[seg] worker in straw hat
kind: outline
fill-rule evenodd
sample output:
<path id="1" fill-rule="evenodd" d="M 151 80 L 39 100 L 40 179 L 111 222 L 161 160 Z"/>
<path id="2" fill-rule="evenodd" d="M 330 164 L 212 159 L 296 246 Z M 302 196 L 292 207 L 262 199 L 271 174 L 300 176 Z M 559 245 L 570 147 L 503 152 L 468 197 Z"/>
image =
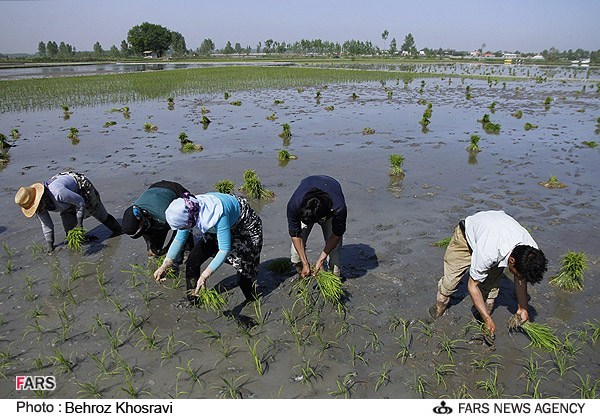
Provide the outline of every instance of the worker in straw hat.
<path id="1" fill-rule="evenodd" d="M 59 212 L 66 233 L 75 227 L 82 227 L 84 218 L 92 216 L 112 231 L 112 237 L 122 234 L 121 227 L 114 217 L 107 212 L 100 198 L 99 194 L 93 185 L 84 175 L 73 172 L 64 172 L 56 175 L 44 183 L 35 183 L 28 187 L 20 187 L 15 196 L 15 203 L 20 206 L 23 213 L 28 219 L 36 215 L 40 221 L 46 244 L 46 251 L 51 252 L 54 248 L 54 225 L 48 212 Z"/>

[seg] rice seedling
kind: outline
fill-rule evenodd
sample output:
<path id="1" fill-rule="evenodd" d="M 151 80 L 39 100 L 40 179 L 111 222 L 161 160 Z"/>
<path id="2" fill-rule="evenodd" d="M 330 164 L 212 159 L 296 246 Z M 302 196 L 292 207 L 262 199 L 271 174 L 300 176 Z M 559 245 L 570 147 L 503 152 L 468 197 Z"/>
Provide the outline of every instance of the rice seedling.
<path id="1" fill-rule="evenodd" d="M 510 115 L 518 119 L 521 119 L 523 115 L 523 112 L 520 110 L 518 110 L 514 112 Z"/>
<path id="2" fill-rule="evenodd" d="M 359 97 L 354 91 L 350 97 L 350 99 L 355 100 L 359 98 Z"/>
<path id="3" fill-rule="evenodd" d="M 548 325 L 530 322 L 525 322 L 517 328 L 522 331 L 530 338 L 530 342 L 527 347 L 540 348 L 550 351 L 556 350 L 560 345 L 560 340 L 554 335 L 554 330 Z"/>
<path id="4" fill-rule="evenodd" d="M 105 350 L 100 354 L 90 354 L 90 358 L 94 361 L 96 367 L 100 373 L 101 376 L 109 376 L 115 374 L 115 369 L 116 363 L 110 363 L 110 361 L 107 357 L 106 350 Z"/>
<path id="5" fill-rule="evenodd" d="M 417 393 L 424 399 L 426 395 L 431 395 L 431 394 L 427 389 L 428 383 L 425 378 L 427 376 L 423 375 L 418 375 L 418 377 L 415 373 L 413 382 L 409 384 L 409 387 L 415 391 Z"/>
<path id="6" fill-rule="evenodd" d="M 317 100 L 321 98 L 321 92 L 319 91 L 317 91 L 315 95 L 315 99 L 317 99 Z"/>
<path id="7" fill-rule="evenodd" d="M 331 396 L 337 398 L 342 397 L 348 400 L 351 396 L 351 389 L 355 383 L 351 378 L 357 375 L 355 372 L 345 374 L 341 381 L 336 379 L 337 390 L 333 390 L 327 393 Z"/>
<path id="8" fill-rule="evenodd" d="M 534 354 L 537 355 L 536 353 L 532 353 L 528 359 L 524 367 L 524 372 L 518 377 L 526 380 L 526 392 L 529 392 L 530 385 L 534 384 L 536 382 L 540 379 L 540 367 L 538 361 L 534 358 Z"/>
<path id="9" fill-rule="evenodd" d="M 392 176 L 400 176 L 404 174 L 404 170 L 402 169 L 402 165 L 404 161 L 405 157 L 403 155 L 399 154 L 392 154 L 389 156 L 390 166 L 390 170 L 389 175 Z"/>
<path id="10" fill-rule="evenodd" d="M 582 141 L 582 144 L 590 148 L 596 148 L 598 145 L 599 144 L 595 141 Z"/>
<path id="11" fill-rule="evenodd" d="M 69 133 L 67 134 L 67 138 L 73 140 L 77 140 L 78 138 L 79 133 L 78 129 L 74 127 L 70 127 L 69 129 Z"/>
<path id="12" fill-rule="evenodd" d="M 539 182 L 538 184 L 543 186 L 549 189 L 560 188 L 566 188 L 567 186 L 563 183 L 559 182 L 556 176 L 552 175 L 547 182 Z"/>
<path id="13" fill-rule="evenodd" d="M 36 317 L 33 324 L 30 324 L 25 327 L 25 331 L 23 335 L 23 341 L 27 336 L 27 335 L 33 332 L 37 333 L 36 336 L 36 341 L 41 341 L 44 334 L 46 330 L 41 324 L 39 324 L 38 320 Z"/>
<path id="14" fill-rule="evenodd" d="M 469 392 L 469 389 L 466 384 L 462 383 L 457 389 L 453 390 L 451 395 L 450 398 L 455 399 L 472 399 L 472 397 Z"/>
<path id="15" fill-rule="evenodd" d="M 465 98 L 468 100 L 472 99 L 473 96 L 472 95 L 470 91 L 470 86 L 467 85 L 465 89 Z M 464 80 L 463 78 L 462 80 Z"/>
<path id="16" fill-rule="evenodd" d="M 585 380 L 579 373 L 575 372 L 578 377 L 580 381 L 578 385 L 576 383 L 575 386 L 576 390 L 573 392 L 581 399 L 595 399 L 598 397 L 597 390 L 600 384 L 600 381 L 597 377 L 593 382 L 591 381 L 592 377 L 587 373 Z"/>
<path id="17" fill-rule="evenodd" d="M 274 121 L 278 118 L 275 113 L 272 113 L 272 114 L 264 118 L 267 120 Z"/>
<path id="18" fill-rule="evenodd" d="M 573 332 L 568 332 L 564 333 L 563 341 L 560 349 L 561 353 L 565 353 L 572 357 L 578 355 L 581 350 L 581 346 L 576 344 L 578 339 L 576 332 L 572 331 Z M 572 340 L 572 336 L 575 336 L 575 340 L 576 341 Z M 584 340 L 587 340 L 587 335 Z"/>
<path id="19" fill-rule="evenodd" d="M 102 324 L 102 328 L 105 332 L 110 345 L 113 350 L 117 350 L 125 341 L 125 332 L 123 329 L 124 325 L 119 327 L 114 334 L 111 332 L 110 327 L 106 324 Z"/>
<path id="20" fill-rule="evenodd" d="M 206 335 L 205 339 L 206 338 L 210 340 L 209 345 L 212 345 L 213 342 L 222 340 L 222 336 L 221 333 L 209 327 L 209 329 L 200 329 L 195 331 L 196 333 L 200 333 Z"/>
<path id="21" fill-rule="evenodd" d="M 474 153 L 480 152 L 481 150 L 478 144 L 480 140 L 481 139 L 479 135 L 473 134 L 470 137 L 470 143 L 468 147 L 467 146 L 467 151 Z"/>
<path id="22" fill-rule="evenodd" d="M 224 92 L 224 100 L 228 100 L 230 97 L 230 93 L 228 92 Z"/>
<path id="23" fill-rule="evenodd" d="M 384 363 L 380 371 L 379 371 L 375 386 L 375 392 L 377 392 L 381 387 L 386 385 L 392 381 L 390 379 L 391 365 L 387 363 Z"/>
<path id="24" fill-rule="evenodd" d="M 590 338 L 593 344 L 595 345 L 600 337 L 600 320 L 596 319 L 594 323 L 592 320 L 587 320 L 585 323 L 586 326 L 590 327 L 590 331 L 592 331 L 592 334 Z"/>
<path id="25" fill-rule="evenodd" d="M 227 194 L 231 194 L 235 187 L 235 186 L 234 182 L 228 179 L 226 179 L 220 181 L 216 183 L 214 187 L 217 192 Z"/>
<path id="26" fill-rule="evenodd" d="M 239 190 L 245 193 L 250 197 L 254 199 L 269 199 L 275 196 L 273 192 L 264 188 L 259 178 L 254 170 L 249 169 L 244 172 L 244 182 Z"/>
<path id="27" fill-rule="evenodd" d="M 128 394 L 131 399 L 135 399 L 140 397 L 141 394 L 151 395 L 148 391 L 144 391 L 140 389 L 142 388 L 137 389 L 133 386 L 131 378 L 133 377 L 129 375 L 124 375 L 124 379 L 126 386 L 121 388 L 124 392 Z"/>
<path id="28" fill-rule="evenodd" d="M 56 367 L 56 373 L 59 374 L 67 373 L 71 372 L 74 368 L 76 364 L 72 360 L 72 353 L 67 359 L 64 355 L 58 348 L 53 348 L 54 356 L 47 356 L 48 360 Z"/>
<path id="29" fill-rule="evenodd" d="M 320 375 L 312 364 L 310 359 L 303 358 L 302 363 L 293 367 L 300 370 L 300 374 L 297 378 L 293 379 L 303 384 L 310 386 L 312 386 L 312 381 L 317 379 Z"/>
<path id="30" fill-rule="evenodd" d="M 199 144 L 196 144 L 192 142 L 188 142 L 181 147 L 181 152 L 187 153 L 197 151 L 201 151 L 203 150 L 203 146 Z"/>
<path id="31" fill-rule="evenodd" d="M 20 138 L 20 133 L 18 129 L 16 128 L 12 128 L 10 134 L 11 138 L 15 140 Z"/>
<path id="32" fill-rule="evenodd" d="M 135 329 L 139 327 L 145 321 L 142 317 L 137 315 L 137 307 L 135 307 L 133 311 L 128 308 L 125 309 L 125 312 L 130 322 L 128 332 L 130 332 Z"/>
<path id="33" fill-rule="evenodd" d="M 0 351 L 0 378 L 5 379 L 7 377 L 4 371 L 6 369 L 12 364 L 11 361 L 13 359 L 13 355 L 11 352 L 12 344 L 15 342 L 11 342 L 3 351 Z"/>
<path id="34" fill-rule="evenodd" d="M 283 258 L 283 257 L 271 261 L 267 267 L 268 270 L 279 275 L 283 275 L 287 274 L 291 272 L 292 266 L 290 258 L 287 257 Z"/>
<path id="35" fill-rule="evenodd" d="M 209 311 L 220 312 L 225 307 L 227 303 L 223 296 L 215 289 L 209 289 L 203 288 L 198 292 L 197 297 L 197 301 L 198 305 L 204 307 L 205 310 Z"/>
<path id="36" fill-rule="evenodd" d="M 7 164 L 8 164 L 10 157 L 7 149 L 0 147 L 0 166 Z"/>
<path id="37" fill-rule="evenodd" d="M 325 301 L 330 303 L 335 306 L 339 306 L 342 304 L 342 300 L 344 296 L 344 292 L 342 285 L 341 278 L 330 272 L 320 270 L 315 277 L 320 293 Z"/>
<path id="38" fill-rule="evenodd" d="M 239 383 L 242 379 L 246 378 L 246 375 L 242 375 L 233 380 L 229 380 L 223 377 L 224 376 L 219 376 L 223 383 L 221 386 L 213 387 L 214 389 L 218 389 L 220 398 L 227 399 L 238 399 L 242 398 L 242 394 L 241 390 L 243 386 L 247 382 Z"/>
<path id="39" fill-rule="evenodd" d="M 471 361 L 470 364 L 474 369 L 485 370 L 489 372 L 493 367 L 493 369 L 504 368 L 501 362 L 503 357 L 500 355 L 494 354 L 490 355 L 486 354 L 478 358 Z"/>
<path id="40" fill-rule="evenodd" d="M 431 244 L 433 246 L 445 248 L 448 247 L 449 244 L 452 238 L 452 236 L 449 236 L 442 239 Z"/>
<path id="41" fill-rule="evenodd" d="M 12 259 L 13 255 L 13 251 L 7 243 L 3 242 L 2 246 L 6 254 L 5 269 L 5 273 L 9 273 L 13 271 Z"/>
<path id="42" fill-rule="evenodd" d="M 422 119 L 419 122 L 420 125 L 422 125 L 423 129 L 426 129 L 427 127 L 431 122 L 429 118 L 424 115 L 423 115 Z"/>
<path id="43" fill-rule="evenodd" d="M 368 362 L 363 356 L 364 352 L 357 352 L 356 348 L 354 345 L 346 344 L 349 350 L 351 362 L 353 367 L 356 367 L 356 361 L 359 360 L 365 364 L 367 366 L 368 366 Z"/>
<path id="44" fill-rule="evenodd" d="M 168 97 L 167 102 L 168 106 L 170 109 L 174 107 L 174 101 L 173 97 Z"/>
<path id="45" fill-rule="evenodd" d="M 286 140 L 290 139 L 292 135 L 290 125 L 286 123 L 285 122 L 282 126 L 282 131 L 278 136 L 283 139 Z"/>
<path id="46" fill-rule="evenodd" d="M 453 356 L 457 348 L 456 344 L 460 342 L 464 342 L 464 339 L 456 339 L 452 340 L 445 334 L 440 335 L 440 341 L 437 346 L 441 349 L 440 353 L 444 351 L 447 355 L 449 360 L 453 362 Z"/>
<path id="47" fill-rule="evenodd" d="M 176 369 L 181 371 L 178 374 L 184 373 L 192 383 L 192 389 L 194 384 L 198 384 L 203 390 L 205 386 L 205 381 L 201 377 L 205 373 L 200 373 L 200 368 L 194 370 L 191 366 L 191 363 L 195 360 L 190 358 L 187 362 L 185 367 L 176 366 Z"/>
<path id="48" fill-rule="evenodd" d="M 107 300 L 111 302 L 115 308 L 119 313 L 123 311 L 124 309 L 124 308 L 120 300 L 115 296 L 111 297 L 108 297 Z"/>
<path id="49" fill-rule="evenodd" d="M 118 123 L 115 121 L 108 121 L 106 122 L 105 122 L 103 126 L 105 127 L 103 128 L 107 128 L 115 125 Z"/>
<path id="50" fill-rule="evenodd" d="M 136 345 L 136 346 L 142 343 L 146 344 L 141 349 L 144 350 L 154 349 L 158 348 L 158 344 L 160 336 L 156 335 L 158 328 L 157 326 L 151 333 L 146 333 L 142 327 L 138 328 L 138 330 L 141 335 L 140 339 Z"/>
<path id="51" fill-rule="evenodd" d="M 68 248 L 75 252 L 81 252 L 82 246 L 85 241 L 85 236 L 86 230 L 82 227 L 75 227 L 68 231 L 66 238 L 66 241 Z"/>
<path id="52" fill-rule="evenodd" d="M 393 92 L 390 90 L 387 91 L 387 96 L 388 100 L 391 100 L 393 96 Z"/>
<path id="53" fill-rule="evenodd" d="M 39 371 L 43 370 L 46 366 L 45 363 L 45 359 L 40 352 L 39 354 L 38 352 L 38 356 L 33 360 L 31 364 L 33 368 Z M 1 373 L 0 371 L 0 375 L 1 377 Z"/>
<path id="54" fill-rule="evenodd" d="M 584 252 L 574 252 L 568 251 L 563 257 L 560 269 L 557 276 L 551 279 L 549 283 L 561 289 L 570 292 L 583 291 L 584 273 L 587 268 L 586 255 Z"/>
<path id="55" fill-rule="evenodd" d="M 211 122 L 211 120 L 207 117 L 204 115 L 202 115 L 200 122 L 203 126 L 205 130 Z"/>
<path id="56" fill-rule="evenodd" d="M 455 374 L 455 369 L 454 371 L 455 365 L 453 364 L 440 364 L 435 366 L 433 372 L 433 376 L 435 377 L 437 386 L 443 385 L 447 391 L 447 386 L 445 378 L 451 375 Z"/>
<path id="57" fill-rule="evenodd" d="M 486 380 L 478 381 L 476 383 L 476 388 L 482 389 L 488 393 L 488 398 L 498 398 L 501 396 L 502 390 L 498 385 L 498 378 L 497 373 L 498 375 L 497 369 L 494 369 L 494 373 L 490 372 L 488 377 Z"/>
<path id="58" fill-rule="evenodd" d="M 544 106 L 547 107 L 551 104 L 553 100 L 552 98 L 548 96 L 544 101 Z"/>
<path id="59" fill-rule="evenodd" d="M 493 113 L 494 113 L 496 109 L 497 102 L 495 101 L 493 101 L 488 107 L 492 114 Z"/>
<path id="60" fill-rule="evenodd" d="M 375 131 L 374 129 L 369 127 L 365 127 L 364 129 L 363 127 L 362 134 L 365 135 L 371 135 L 375 133 Z"/>
<path id="61" fill-rule="evenodd" d="M 241 101 L 237 100 L 238 101 L 234 101 L 230 102 L 231 105 L 236 106 L 241 106 L 242 102 L 241 104 Z"/>
<path id="62" fill-rule="evenodd" d="M 177 355 L 183 348 L 189 347 L 189 344 L 181 340 L 176 340 L 172 331 L 167 337 L 166 341 L 166 345 L 161 354 L 161 368 L 165 362 L 171 359 Z"/>
<path id="63" fill-rule="evenodd" d="M 260 376 L 264 374 L 265 370 L 263 363 L 264 363 L 263 354 L 259 354 L 257 347 L 261 340 L 259 339 L 252 344 L 248 338 L 246 344 L 250 351 L 251 356 L 257 372 Z"/>
<path id="64" fill-rule="evenodd" d="M 325 105 L 324 110 L 330 111 L 333 111 L 334 110 L 334 106 L 332 105 L 328 106 L 326 106 Z"/>
<path id="65" fill-rule="evenodd" d="M 481 125 L 486 132 L 487 133 L 499 133 L 501 128 L 500 124 L 498 124 L 492 123 L 490 119 L 488 114 L 484 114 L 483 119 L 477 121 L 483 124 Z"/>
<path id="66" fill-rule="evenodd" d="M 289 151 L 288 151 L 284 149 L 278 151 L 278 160 L 281 162 L 286 162 L 290 160 L 294 160 L 299 158 L 298 157 L 289 153 Z"/>
<path id="67" fill-rule="evenodd" d="M 525 131 L 529 131 L 529 130 L 538 128 L 538 125 L 530 123 L 531 122 L 526 122 L 524 125 L 524 129 Z"/>
<path id="68" fill-rule="evenodd" d="M 75 384 L 81 389 L 76 392 L 79 396 L 83 398 L 102 398 L 102 391 L 98 385 L 98 381 L 101 376 L 97 376 L 93 382 L 81 382 L 75 381 Z"/>
<path id="69" fill-rule="evenodd" d="M 143 126 L 144 131 L 149 132 L 156 132 L 158 129 L 158 127 L 152 123 L 146 122 Z"/>
<path id="70" fill-rule="evenodd" d="M 568 354 L 561 350 L 555 350 L 552 355 L 552 360 L 554 367 L 549 370 L 549 372 L 555 371 L 559 377 L 563 377 L 567 371 L 573 368 L 573 366 L 568 365 Z"/>
<path id="71" fill-rule="evenodd" d="M 423 336 L 426 339 L 430 339 L 433 335 L 433 329 L 432 325 L 425 322 L 421 320 L 419 320 L 420 325 L 421 325 L 419 329 L 420 332 L 419 337 Z"/>
<path id="72" fill-rule="evenodd" d="M 255 299 L 252 303 L 255 316 L 256 324 L 260 327 L 264 326 L 268 321 L 271 313 L 270 309 L 266 314 L 263 313 L 262 304 L 263 298 L 257 295 Z M 256 289 L 253 289 L 253 294 L 257 294 Z"/>

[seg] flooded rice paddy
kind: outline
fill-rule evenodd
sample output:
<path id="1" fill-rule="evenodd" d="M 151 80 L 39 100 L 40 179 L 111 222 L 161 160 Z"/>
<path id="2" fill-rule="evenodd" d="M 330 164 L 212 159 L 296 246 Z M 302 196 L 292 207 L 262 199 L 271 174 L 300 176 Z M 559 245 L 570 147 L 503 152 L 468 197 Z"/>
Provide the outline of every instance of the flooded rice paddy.
<path id="1" fill-rule="evenodd" d="M 366 82 L 246 91 L 175 96 L 171 108 L 165 99 L 72 108 L 68 119 L 60 109 L 2 113 L 0 133 L 18 129 L 21 138 L 11 140 L 9 163 L 2 167 L 0 239 L 4 247 L 0 259 L 0 397 L 57 397 L 255 398 L 578 397 L 598 396 L 600 357 L 598 349 L 600 224 L 598 174 L 600 152 L 587 144 L 600 140 L 598 74 L 575 78 L 567 76 L 543 80 L 499 81 L 448 76 Z M 152 183 L 164 179 L 177 181 L 197 194 L 213 190 L 216 182 L 228 178 L 240 187 L 245 169 L 254 169 L 265 187 L 277 195 L 273 200 L 251 202 L 263 220 L 264 242 L 258 284 L 262 301 L 241 307 L 243 295 L 235 285 L 235 270 L 225 265 L 210 278 L 210 285 L 229 288 L 226 314 L 191 307 L 184 301 L 185 279 L 157 285 L 151 277 L 153 262 L 147 258 L 144 242 L 124 236 L 108 239 L 109 231 L 90 217 L 83 224 L 100 238 L 77 255 L 62 245 L 51 255 L 43 255 L 40 222 L 24 218 L 12 200 L 17 189 L 69 169 L 85 173 L 99 190 L 107 210 L 117 217 Z M 511 280 L 504 278 L 493 316 L 498 327 L 495 350 L 470 340 L 477 332 L 467 291 L 462 287 L 445 317 L 429 324 L 427 309 L 435 300 L 436 283 L 442 273 L 444 249 L 431 245 L 450 235 L 459 220 L 480 210 L 504 210 L 528 228 L 550 261 L 546 280 L 529 288 L 532 320 L 552 326 L 563 345 L 555 354 L 529 347 L 526 335 L 509 332 L 505 324 L 516 309 Z M 302 178 L 312 174 L 329 174 L 341 182 L 348 206 L 348 225 L 342 255 L 346 300 L 343 314 L 319 301 L 306 305 L 296 293 L 294 275 L 269 271 L 271 261 L 290 256 L 285 204 Z M 582 293 L 566 293 L 549 285 L 567 251 L 586 252 L 588 264 Z M 58 375 L 55 392 L 15 393 L 14 375 Z M 389 176 L 389 154 L 403 154 L 403 179 Z M 308 243 L 309 259 L 314 261 L 322 247 L 319 231 L 313 231 Z M 183 132 L 204 150 L 182 154 L 178 135 Z M 501 127 L 499 133 L 486 133 L 478 121 L 486 114 Z M 539 185 L 554 176 L 568 187 L 550 190 Z M 276 155 L 283 148 L 299 158 L 282 165 Z M 466 151 L 472 134 L 481 136 L 477 155 Z M 429 102 L 433 113 L 425 131 L 419 123 Z M 290 124 L 292 136 L 287 142 L 278 137 L 284 123 Z M 64 239 L 59 217 L 55 216 L 57 243 Z M 66 138 L 72 126 L 78 129 L 79 142 Z M 111 109 L 129 106 L 129 118 Z M 211 121 L 206 127 L 201 124 L 203 107 Z M 145 122 L 157 126 L 156 132 L 145 132 Z M 527 121 L 538 127 L 525 131 Z"/>

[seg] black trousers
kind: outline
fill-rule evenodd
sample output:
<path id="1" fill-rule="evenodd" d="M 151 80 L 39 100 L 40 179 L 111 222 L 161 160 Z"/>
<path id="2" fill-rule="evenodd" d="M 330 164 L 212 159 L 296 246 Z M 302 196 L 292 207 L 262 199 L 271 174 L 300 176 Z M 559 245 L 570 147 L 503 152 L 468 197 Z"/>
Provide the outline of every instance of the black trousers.
<path id="1" fill-rule="evenodd" d="M 189 294 L 195 290 L 201 271 L 201 265 L 210 258 L 215 256 L 218 251 L 218 242 L 215 235 L 211 234 L 206 234 L 204 238 L 197 243 L 189 254 L 186 263 L 186 281 L 188 300 L 193 301 L 195 298 Z M 253 290 L 253 279 L 246 274 L 244 274 L 238 270 L 237 275 L 239 286 L 247 300 L 254 300 L 255 296 Z"/>

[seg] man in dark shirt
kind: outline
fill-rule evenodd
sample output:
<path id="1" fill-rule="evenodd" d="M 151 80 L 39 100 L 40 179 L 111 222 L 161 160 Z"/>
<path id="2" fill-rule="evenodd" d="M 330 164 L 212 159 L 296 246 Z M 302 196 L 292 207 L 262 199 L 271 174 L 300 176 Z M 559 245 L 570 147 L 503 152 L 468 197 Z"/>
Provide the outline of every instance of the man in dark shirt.
<path id="1" fill-rule="evenodd" d="M 165 243 L 167 235 L 171 229 L 166 220 L 165 216 L 165 212 L 171 202 L 180 197 L 185 193 L 189 193 L 187 189 L 175 182 L 163 180 L 153 184 L 129 207 L 124 211 L 122 224 L 124 232 L 136 239 L 142 236 L 146 243 L 149 256 L 159 256 L 165 253 L 174 235 Z M 191 247 L 193 246 L 193 239 L 191 233 L 187 240 L 191 241 L 185 244 Z"/>
<path id="2" fill-rule="evenodd" d="M 340 277 L 340 251 L 342 244 L 342 237 L 346 230 L 347 208 L 340 184 L 331 177 L 323 175 L 317 175 L 304 178 L 291 197 L 287 205 L 287 216 L 289 233 L 292 241 L 291 252 L 291 260 L 301 277 L 305 277 L 311 274 L 310 267 L 305 250 L 307 238 L 316 222 L 321 226 L 326 245 L 314 265 L 314 274 L 323 268 L 323 264 L 327 259 L 329 270 Z"/>

